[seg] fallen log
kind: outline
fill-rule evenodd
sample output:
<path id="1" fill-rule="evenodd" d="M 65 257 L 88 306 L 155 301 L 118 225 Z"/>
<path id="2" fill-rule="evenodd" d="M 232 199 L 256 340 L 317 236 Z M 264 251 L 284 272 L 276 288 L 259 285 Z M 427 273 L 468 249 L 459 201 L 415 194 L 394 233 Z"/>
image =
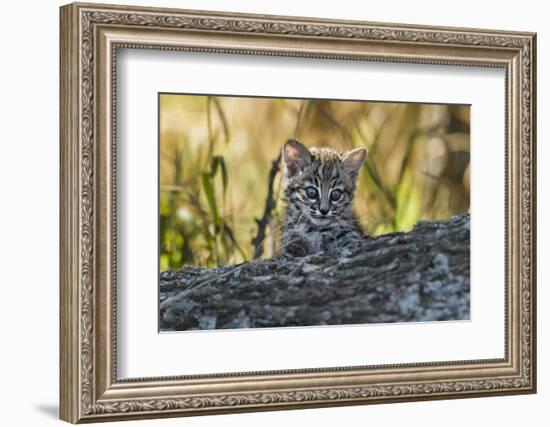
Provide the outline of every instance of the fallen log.
<path id="1" fill-rule="evenodd" d="M 412 231 L 367 238 L 354 247 L 332 253 L 320 253 L 304 257 L 279 256 L 264 260 L 255 260 L 232 266 L 221 266 L 212 269 L 192 267 L 160 273 L 160 331 L 297 326 L 456 320 L 468 320 L 470 315 L 470 215 L 453 216 L 449 221 L 420 221 Z"/>

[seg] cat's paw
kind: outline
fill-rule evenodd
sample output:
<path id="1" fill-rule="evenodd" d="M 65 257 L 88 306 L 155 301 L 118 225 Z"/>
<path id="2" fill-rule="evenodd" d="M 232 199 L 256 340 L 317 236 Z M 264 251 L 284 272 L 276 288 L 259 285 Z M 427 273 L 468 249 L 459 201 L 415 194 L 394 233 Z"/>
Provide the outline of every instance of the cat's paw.
<path id="1" fill-rule="evenodd" d="M 297 257 L 306 257 L 309 253 L 309 248 L 306 242 L 302 240 L 294 240 L 285 245 L 282 252 L 284 256 Z"/>

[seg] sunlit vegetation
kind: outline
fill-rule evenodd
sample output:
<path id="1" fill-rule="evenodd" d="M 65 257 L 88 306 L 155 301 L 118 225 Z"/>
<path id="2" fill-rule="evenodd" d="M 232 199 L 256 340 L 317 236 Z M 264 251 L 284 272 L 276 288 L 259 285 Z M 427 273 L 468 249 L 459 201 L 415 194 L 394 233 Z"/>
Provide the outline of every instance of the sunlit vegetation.
<path id="1" fill-rule="evenodd" d="M 443 219 L 469 210 L 470 162 L 470 115 L 468 106 L 417 104 L 200 96 L 167 94 L 160 97 L 160 270 L 188 265 L 205 266 L 237 263 L 254 258 L 253 240 L 259 231 L 257 221 L 264 213 L 268 191 L 268 176 L 285 140 L 295 138 L 309 146 L 328 146 L 342 151 L 361 146 L 368 148 L 367 160 L 360 175 L 354 206 L 365 231 L 372 235 L 409 230 L 421 219 Z M 277 253 L 280 227 L 284 213 L 284 205 L 281 200 L 282 180 L 278 171 L 273 182 L 273 192 L 276 205 L 269 218 L 263 243 L 263 257 Z"/>

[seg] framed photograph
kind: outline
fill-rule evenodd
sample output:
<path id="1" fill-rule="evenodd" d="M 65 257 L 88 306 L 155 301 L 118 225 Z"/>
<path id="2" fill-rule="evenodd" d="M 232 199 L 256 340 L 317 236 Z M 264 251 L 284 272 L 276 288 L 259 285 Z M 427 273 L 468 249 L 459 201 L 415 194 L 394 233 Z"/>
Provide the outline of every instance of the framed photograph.
<path id="1" fill-rule="evenodd" d="M 528 33 L 86 4 L 70 4 L 61 8 L 60 132 L 61 142 L 60 418 L 71 423 L 251 411 L 531 393 L 536 391 L 536 259 L 535 106 L 536 36 Z"/>

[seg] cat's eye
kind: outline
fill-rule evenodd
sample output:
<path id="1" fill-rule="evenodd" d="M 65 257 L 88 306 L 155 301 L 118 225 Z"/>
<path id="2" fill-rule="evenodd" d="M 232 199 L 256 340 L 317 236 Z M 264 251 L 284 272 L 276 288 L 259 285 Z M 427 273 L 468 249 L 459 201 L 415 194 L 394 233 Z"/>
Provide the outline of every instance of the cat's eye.
<path id="1" fill-rule="evenodd" d="M 316 188 L 310 186 L 306 188 L 306 194 L 308 198 L 313 199 L 317 199 L 318 197 L 318 192 Z"/>
<path id="2" fill-rule="evenodd" d="M 330 196 L 332 201 L 338 201 L 342 196 L 342 191 L 337 189 L 336 189 L 332 191 Z"/>

